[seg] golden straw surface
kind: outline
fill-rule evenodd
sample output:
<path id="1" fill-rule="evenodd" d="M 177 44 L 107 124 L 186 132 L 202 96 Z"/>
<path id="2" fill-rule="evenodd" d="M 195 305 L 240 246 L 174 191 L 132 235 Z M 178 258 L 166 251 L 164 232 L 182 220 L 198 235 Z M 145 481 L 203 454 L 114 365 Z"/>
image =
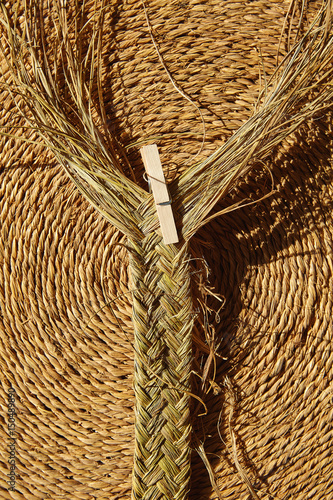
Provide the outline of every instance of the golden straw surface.
<path id="1" fill-rule="evenodd" d="M 155 233 L 145 239 L 140 246 L 137 242 L 130 251 L 130 266 L 134 289 L 133 296 L 133 313 L 135 361 L 134 388 L 136 399 L 136 414 L 135 429 L 136 435 L 133 480 L 133 494 L 135 498 L 164 498 L 182 499 L 188 497 L 190 470 L 190 455 L 191 423 L 189 402 L 191 389 L 190 378 L 192 363 L 192 330 L 194 318 L 192 299 L 188 255 L 182 254 L 183 259 L 179 263 L 179 252 L 175 245 L 166 246 Z"/>
<path id="2" fill-rule="evenodd" d="M 104 23 L 109 29 L 102 52 L 102 86 L 106 105 L 104 124 L 119 142 L 107 152 L 129 178 L 121 209 L 132 214 L 112 220 L 114 205 L 104 206 L 105 190 L 91 200 L 118 229 L 105 222 L 71 187 L 43 146 L 19 144 L 8 137 L 3 138 L 1 184 L 1 222 L 2 240 L 0 289 L 1 311 L 1 404 L 5 411 L 10 383 L 17 390 L 17 491 L 14 497 L 3 479 L 0 485 L 3 498 L 129 498 L 133 448 L 133 328 L 130 320 L 133 308 L 136 362 L 134 385 L 137 399 L 135 493 L 138 498 L 183 498 L 188 490 L 190 425 L 194 426 L 191 447 L 197 450 L 193 454 L 190 498 L 248 498 L 249 492 L 262 498 L 329 498 L 332 493 L 331 471 L 332 305 L 332 233 L 331 202 L 332 136 L 330 112 L 320 112 L 289 137 L 271 154 L 271 146 L 251 164 L 252 172 L 216 208 L 226 214 L 200 229 L 189 246 L 165 248 L 156 232 L 156 219 L 151 198 L 145 191 L 137 145 L 128 150 L 129 165 L 116 154 L 131 143 L 157 137 L 169 181 L 182 174 L 171 186 L 184 236 L 189 238 L 204 220 L 217 197 L 205 198 L 207 185 L 225 195 L 232 184 L 220 189 L 213 168 L 207 181 L 205 170 L 198 162 L 194 178 L 196 195 L 185 200 L 193 208 L 200 193 L 205 201 L 205 211 L 192 212 L 192 222 L 181 202 L 191 160 L 201 148 L 202 126 L 196 108 L 178 94 L 172 86 L 154 50 L 141 6 L 136 2 L 112 2 Z M 273 74 L 283 20 L 291 2 L 188 2 L 148 3 L 149 17 L 167 66 L 194 101 L 201 105 L 207 129 L 205 146 L 196 162 L 213 152 L 250 117 L 264 80 L 259 51 L 268 77 Z M 72 158 L 61 161 L 74 180 L 84 187 L 74 172 L 83 149 L 93 163 L 101 150 L 84 147 L 83 129 L 77 128 Z M 25 129 L 5 90 L 2 123 L 19 126 L 4 131 L 39 141 Z M 155 458 L 149 442 L 152 435 L 139 438 L 151 424 L 157 440 L 166 424 L 165 440 L 156 447 L 160 473 L 154 466 L 151 479 L 142 465 L 143 455 L 148 462 Z M 298 25 L 299 10 L 290 22 L 290 41 L 313 20 L 316 5 L 309 4 L 308 18 Z M 175 430 L 167 430 L 171 419 L 182 436 L 173 436 L 167 450 L 171 459 L 166 467 L 158 454 Z M 231 206 L 258 200 L 269 193 L 271 186 L 270 170 L 274 179 L 275 196 L 227 214 Z M 152 414 L 145 420 L 148 391 L 156 395 Z M 161 473 L 164 467 L 171 478 L 181 478 L 173 491 Z M 288 126 L 288 117 L 278 124 L 278 134 L 269 136 L 275 141 Z M 182 447 L 184 461 L 174 465 L 182 452 L 169 453 L 176 441 Z M 248 145 L 257 135 L 235 135 L 229 145 L 246 138 Z M 1 449 L 3 474 L 8 471 L 6 446 Z M 192 400 L 192 422 L 188 412 L 190 391 L 203 401 Z M 281 53 L 286 53 L 287 36 L 282 36 Z M 218 294 L 225 296 L 225 307 L 216 315 L 221 304 Z M 192 353 L 189 339 L 195 312 Z M 192 387 L 188 384 L 190 367 L 194 371 Z M 184 360 L 178 381 L 172 378 Z M 300 105 L 314 102 L 315 95 L 303 100 Z M 176 335 L 186 330 L 184 345 Z M 6 443 L 6 415 L 1 432 Z M 130 253 L 131 275 L 128 279 L 128 249 Z M 173 361 L 171 376 L 165 369 Z M 205 472 L 207 461 L 212 478 Z M 97 188 L 96 177 L 88 175 Z"/>

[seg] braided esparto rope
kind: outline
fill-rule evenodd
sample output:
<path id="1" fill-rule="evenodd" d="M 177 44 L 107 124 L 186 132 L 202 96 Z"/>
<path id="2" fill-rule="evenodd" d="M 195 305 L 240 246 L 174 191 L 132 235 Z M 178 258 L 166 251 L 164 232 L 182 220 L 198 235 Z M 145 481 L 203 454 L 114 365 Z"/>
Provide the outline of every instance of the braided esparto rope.
<path id="1" fill-rule="evenodd" d="M 270 96 L 249 120 L 242 125 L 237 132 L 208 158 L 191 166 L 169 185 L 182 243 L 178 246 L 165 246 L 155 231 L 159 225 L 152 197 L 136 181 L 133 168 L 122 167 L 117 148 L 112 149 L 113 142 L 117 143 L 117 137 L 109 137 L 107 117 L 101 101 L 95 110 L 91 84 L 102 60 L 101 48 L 104 2 L 101 7 L 88 48 L 84 45 L 87 38 L 77 23 L 73 42 L 69 32 L 73 18 L 81 20 L 81 26 L 88 25 L 83 7 L 73 6 L 74 17 L 69 4 L 56 0 L 51 25 L 56 18 L 60 35 L 51 43 L 45 38 L 37 39 L 41 22 L 47 18 L 37 0 L 31 0 L 32 8 L 25 11 L 26 21 L 24 32 L 18 35 L 12 25 L 12 18 L 1 1 L 4 25 L 7 31 L 8 47 L 13 63 L 10 67 L 14 91 L 23 101 L 21 112 L 27 112 L 28 126 L 37 131 L 81 191 L 114 227 L 125 235 L 130 253 L 135 339 L 136 442 L 133 487 L 134 500 L 186 500 L 189 491 L 191 426 L 189 411 L 191 359 L 191 334 L 194 318 L 187 247 L 189 240 L 204 224 L 223 212 L 211 212 L 217 203 L 254 164 L 254 160 L 263 161 L 277 144 L 318 110 L 322 110 L 332 102 L 332 88 L 324 83 L 320 98 L 307 102 L 305 97 L 316 85 L 315 76 L 323 71 L 328 79 L 332 57 L 333 39 L 328 43 L 328 29 L 331 17 L 331 2 L 326 2 L 318 21 L 320 28 L 313 27 L 312 36 L 307 35 L 287 57 L 284 71 L 276 75 Z M 52 58 L 59 48 L 59 67 L 54 74 Z M 37 48 L 52 47 L 51 62 Z M 62 73 L 68 88 L 64 91 L 59 77 Z M 88 56 L 96 50 L 94 65 Z M 95 113 L 99 116 L 100 130 L 95 123 Z M 78 59 L 86 49 L 86 58 Z M 26 67 L 36 72 L 31 76 Z M 99 100 L 103 94 L 98 87 Z"/>
<path id="2" fill-rule="evenodd" d="M 135 380 L 134 384 L 136 396 L 136 436 L 133 487 L 133 498 L 138 499 L 178 500 L 186 498 L 189 488 L 190 466 L 190 449 L 189 445 L 191 430 L 189 400 L 192 350 L 191 345 L 191 334 L 193 323 L 193 311 L 190 290 L 189 262 L 184 251 L 179 264 L 179 250 L 173 245 L 166 247 L 157 234 L 153 232 L 140 243 L 132 246 L 130 265 L 134 289 L 133 320 L 135 335 Z"/>

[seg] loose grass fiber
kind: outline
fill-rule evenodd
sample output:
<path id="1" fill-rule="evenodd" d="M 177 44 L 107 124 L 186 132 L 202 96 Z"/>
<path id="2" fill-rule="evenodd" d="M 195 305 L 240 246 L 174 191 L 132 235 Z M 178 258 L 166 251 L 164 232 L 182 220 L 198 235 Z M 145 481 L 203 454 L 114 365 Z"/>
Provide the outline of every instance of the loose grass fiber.
<path id="1" fill-rule="evenodd" d="M 38 4 L 28 5 L 25 13 L 26 31 L 21 34 L 13 16 L 3 15 L 7 24 L 10 53 L 4 47 L 13 80 L 8 84 L 14 100 L 27 118 L 29 128 L 38 133 L 86 197 L 126 238 L 123 243 L 129 252 L 132 283 L 135 342 L 136 446 L 133 494 L 135 498 L 185 498 L 189 489 L 191 421 L 189 411 L 189 398 L 191 393 L 190 374 L 192 367 L 191 338 L 195 316 L 191 283 L 191 238 L 206 223 L 213 220 L 212 210 L 217 202 L 229 193 L 237 181 L 259 162 L 267 159 L 273 149 L 305 121 L 321 113 L 331 104 L 332 90 L 330 83 L 332 54 L 332 40 L 330 30 L 331 6 L 327 3 L 306 34 L 295 45 L 278 70 L 267 83 L 265 91 L 259 98 L 257 111 L 224 145 L 206 159 L 184 169 L 170 185 L 176 215 L 182 240 L 179 246 L 165 247 L 157 233 L 158 223 L 152 198 L 135 180 L 137 176 L 135 168 L 122 161 L 117 138 L 110 135 L 104 107 L 97 107 L 103 102 L 100 88 L 98 104 L 94 102 L 91 84 L 100 67 L 102 41 L 100 37 L 105 5 L 99 6 L 89 21 L 80 10 L 67 18 L 63 6 L 56 4 L 48 21 L 58 27 L 52 46 L 43 39 L 42 21 Z M 48 46 L 58 58 L 57 64 L 51 66 L 48 62 Z M 91 41 L 85 46 L 84 27 L 93 27 Z M 235 205 L 222 208 L 224 215 Z"/>

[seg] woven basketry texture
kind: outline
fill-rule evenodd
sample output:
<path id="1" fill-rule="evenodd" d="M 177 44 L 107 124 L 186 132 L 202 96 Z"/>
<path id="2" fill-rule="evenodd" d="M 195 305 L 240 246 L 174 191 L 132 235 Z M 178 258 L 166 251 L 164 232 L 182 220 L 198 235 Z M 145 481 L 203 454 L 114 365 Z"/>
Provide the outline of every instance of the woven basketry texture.
<path id="1" fill-rule="evenodd" d="M 202 442 L 214 474 L 215 492 L 201 456 L 193 451 L 190 498 L 249 498 L 248 481 L 258 498 L 323 499 L 332 496 L 332 271 L 332 115 L 328 113 L 305 125 L 276 150 L 265 166 L 273 172 L 275 195 L 213 221 L 193 238 L 191 254 L 198 277 L 211 268 L 210 287 L 226 301 L 218 316 L 199 316 L 193 339 L 193 388 L 206 407 L 194 399 L 193 450 Z M 123 236 L 84 201 L 42 146 L 22 144 L 3 138 L 1 156 L 0 346 L 1 458 L 0 498 L 35 499 L 130 499 L 134 448 L 134 426 L 132 292 L 135 286 L 128 273 L 128 259 Z M 251 115 L 260 86 L 260 54 L 268 75 L 275 67 L 277 46 L 289 2 L 189 2 L 148 2 L 149 17 L 164 60 L 178 84 L 201 106 L 206 126 L 206 139 L 200 158 L 212 152 Z M 137 2 L 112 2 L 108 19 L 110 30 L 105 42 L 103 83 L 107 113 L 123 147 L 156 137 L 169 180 L 186 166 L 200 149 L 203 128 L 196 108 L 176 92 L 162 68 L 150 38 L 142 6 Z M 270 176 L 259 165 L 218 208 L 243 200 L 257 200 L 272 189 Z M 8 491 L 8 397 L 10 385 L 15 389 L 16 471 L 16 493 Z M 13 123 L 14 108 L 6 92 L 2 94 L 1 125 Z M 143 170 L 136 147 L 127 152 L 140 183 Z M 219 300 L 206 298 L 213 311 L 219 308 Z M 205 373 L 212 383 L 205 383 L 196 374 Z M 197 298 L 206 295 L 198 280 Z M 317 3 L 309 2 L 309 19 Z M 297 30 L 297 15 L 290 36 Z M 17 136 L 25 133 L 24 129 L 14 129 Z M 280 50 L 287 49 L 285 36 Z"/>
<path id="2" fill-rule="evenodd" d="M 189 489 L 191 424 L 189 403 L 192 348 L 193 309 L 189 283 L 189 259 L 185 256 L 183 265 L 173 265 L 178 256 L 178 250 L 175 246 L 171 259 L 160 236 L 153 234 L 146 238 L 141 248 L 137 246 L 131 253 L 131 269 L 134 289 L 133 300 L 133 321 L 135 333 L 135 370 L 134 387 L 137 401 L 135 426 L 136 432 L 133 487 L 135 498 L 168 498 L 181 499 L 186 498 Z M 184 281 L 184 268 L 187 277 Z"/>

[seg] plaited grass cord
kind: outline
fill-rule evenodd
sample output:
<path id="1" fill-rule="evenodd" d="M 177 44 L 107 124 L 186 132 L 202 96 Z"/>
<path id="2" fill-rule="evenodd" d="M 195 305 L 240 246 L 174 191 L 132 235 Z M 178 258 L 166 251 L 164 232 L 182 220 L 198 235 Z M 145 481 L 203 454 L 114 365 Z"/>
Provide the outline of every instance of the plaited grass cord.
<path id="1" fill-rule="evenodd" d="M 192 361 L 192 330 L 193 314 L 188 262 L 179 265 L 179 251 L 175 245 L 166 247 L 159 236 L 152 234 L 130 251 L 130 265 L 134 288 L 133 299 L 133 320 L 135 335 L 135 370 L 134 385 L 136 397 L 136 435 L 133 486 L 133 495 L 135 499 L 173 498 L 179 500 L 187 497 L 190 474 L 190 449 L 191 427 L 189 403 L 191 365 Z"/>
<path id="2" fill-rule="evenodd" d="M 43 18 L 38 2 L 26 4 L 27 31 L 22 35 L 4 8 L 4 21 L 8 37 L 7 60 L 12 71 L 12 81 L 9 86 L 21 112 L 26 115 L 29 127 L 38 133 L 85 196 L 111 223 L 127 237 L 133 283 L 135 343 L 136 439 L 133 491 L 134 498 L 150 499 L 187 498 L 189 477 L 190 433 L 189 405 L 191 356 L 191 333 L 193 318 L 188 262 L 191 257 L 187 250 L 187 242 L 204 223 L 211 219 L 210 212 L 221 197 L 229 193 L 240 177 L 247 173 L 255 162 L 264 160 L 272 149 L 307 119 L 331 105 L 332 87 L 329 82 L 332 71 L 332 40 L 330 29 L 331 1 L 326 3 L 309 33 L 297 43 L 285 60 L 285 65 L 271 79 L 268 98 L 263 100 L 254 116 L 240 128 L 228 142 L 207 159 L 184 172 L 171 186 L 179 226 L 183 239 L 180 247 L 165 247 L 154 231 L 159 227 L 152 197 L 124 173 L 117 149 L 110 147 L 103 107 L 94 106 L 90 84 L 94 79 L 94 71 L 99 65 L 100 32 L 96 29 L 88 47 L 83 47 L 83 20 L 72 34 L 63 4 L 55 2 L 52 14 L 59 28 L 55 43 L 55 53 L 59 49 L 58 67 L 55 74 L 43 51 L 47 46 L 39 28 Z M 102 26 L 103 6 L 90 20 L 94 26 Z M 60 91 L 58 70 L 65 80 L 69 94 Z M 75 23 L 84 14 L 80 9 L 75 14 Z M 77 58 L 84 50 L 87 56 L 82 61 Z M 325 77 L 317 79 L 323 72 Z"/>

